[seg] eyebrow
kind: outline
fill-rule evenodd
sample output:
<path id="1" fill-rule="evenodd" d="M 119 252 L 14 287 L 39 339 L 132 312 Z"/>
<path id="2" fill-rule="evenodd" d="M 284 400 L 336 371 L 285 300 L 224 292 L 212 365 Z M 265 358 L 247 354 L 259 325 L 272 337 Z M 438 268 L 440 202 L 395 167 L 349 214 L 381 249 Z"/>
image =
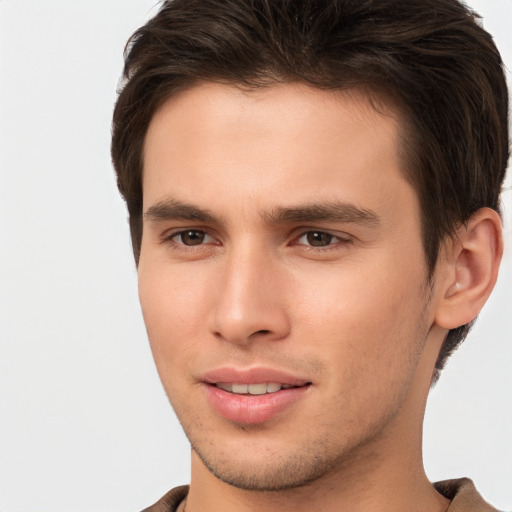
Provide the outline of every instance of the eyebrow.
<path id="1" fill-rule="evenodd" d="M 266 222 L 272 225 L 284 223 L 317 222 L 329 222 L 354 223 L 367 225 L 374 228 L 380 224 L 380 217 L 372 210 L 358 207 L 351 203 L 339 202 L 327 202 L 329 203 L 311 204 L 300 205 L 296 207 L 281 207 L 273 209 L 270 213 L 263 214 Z"/>
<path id="2" fill-rule="evenodd" d="M 265 223 L 275 226 L 280 224 L 297 223 L 331 222 L 354 223 L 375 227 L 380 224 L 380 217 L 372 210 L 358 207 L 351 203 L 339 202 L 327 202 L 325 203 L 315 203 L 300 205 L 292 207 L 277 207 L 268 212 L 262 212 L 261 216 Z M 221 224 L 221 219 L 216 216 L 209 210 L 171 198 L 157 203 L 149 207 L 144 214 L 144 220 L 156 222 L 175 220 L 196 221 L 217 224 Z"/>
<path id="3" fill-rule="evenodd" d="M 144 214 L 144 219 L 150 221 L 156 222 L 174 220 L 185 220 L 212 223 L 218 223 L 219 219 L 208 210 L 195 206 L 195 205 L 182 202 L 175 199 L 169 199 L 167 200 L 161 201 L 149 207 Z"/>

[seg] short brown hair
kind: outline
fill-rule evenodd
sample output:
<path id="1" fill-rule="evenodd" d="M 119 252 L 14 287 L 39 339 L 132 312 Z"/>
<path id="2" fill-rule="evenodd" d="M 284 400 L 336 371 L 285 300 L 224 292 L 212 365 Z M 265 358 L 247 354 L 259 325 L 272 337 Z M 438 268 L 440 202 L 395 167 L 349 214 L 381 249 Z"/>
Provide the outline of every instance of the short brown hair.
<path id="1" fill-rule="evenodd" d="M 481 26 L 477 15 L 457 0 L 172 0 L 164 2 L 159 13 L 131 36 L 125 51 L 124 84 L 118 98 L 113 117 L 112 156 L 120 191 L 127 203 L 134 256 L 138 263 L 142 236 L 142 181 L 144 140 L 151 119 L 160 105 L 178 91 L 206 81 L 228 83 L 251 88 L 282 82 L 299 82 L 323 89 L 363 88 L 395 99 L 402 111 L 405 127 L 402 139 L 405 176 L 415 188 L 420 201 L 422 234 L 428 272 L 432 276 L 442 241 L 481 207 L 489 207 L 499 212 L 499 199 L 509 154 L 508 123 L 508 95 L 501 57 L 491 37 Z M 469 324 L 449 331 L 436 365 L 436 376 L 448 357 L 469 332 Z"/>

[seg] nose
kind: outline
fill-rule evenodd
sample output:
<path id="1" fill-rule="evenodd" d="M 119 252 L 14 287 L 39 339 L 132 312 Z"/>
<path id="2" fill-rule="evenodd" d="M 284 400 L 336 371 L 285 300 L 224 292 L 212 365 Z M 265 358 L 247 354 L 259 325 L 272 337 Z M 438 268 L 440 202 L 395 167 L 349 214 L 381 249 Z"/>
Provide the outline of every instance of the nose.
<path id="1" fill-rule="evenodd" d="M 277 341 L 286 337 L 290 331 L 290 323 L 286 305 L 284 290 L 281 284 L 283 280 L 277 264 L 272 262 L 271 258 L 262 251 L 252 250 L 234 252 L 222 262 L 222 270 L 217 277 L 218 287 L 213 308 L 211 320 L 211 330 L 216 337 L 225 341 L 242 345 L 247 345 L 257 339 L 264 339 L 270 341 Z"/>

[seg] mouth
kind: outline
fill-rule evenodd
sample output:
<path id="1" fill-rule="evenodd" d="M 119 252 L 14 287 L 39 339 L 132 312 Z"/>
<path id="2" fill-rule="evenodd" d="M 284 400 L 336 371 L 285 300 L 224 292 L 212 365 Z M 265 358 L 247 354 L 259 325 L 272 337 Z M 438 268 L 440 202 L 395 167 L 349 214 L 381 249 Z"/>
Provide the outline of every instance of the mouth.
<path id="1" fill-rule="evenodd" d="M 215 412 L 226 420 L 237 423 L 250 424 L 260 424 L 292 412 L 295 404 L 305 399 L 312 387 L 312 382 L 285 372 L 262 368 L 239 369 L 233 368 L 222 368 L 211 372 L 204 376 L 202 380 L 208 403 Z"/>
<path id="2" fill-rule="evenodd" d="M 221 382 L 213 384 L 216 387 L 227 392 L 238 395 L 251 395 L 256 396 L 276 393 L 282 390 L 301 387 L 302 386 L 296 386 L 289 384 L 284 384 L 271 382 L 267 383 L 254 383 L 250 384 L 240 383 L 227 383 Z M 307 383 L 304 385 L 308 385 L 311 383 Z"/>

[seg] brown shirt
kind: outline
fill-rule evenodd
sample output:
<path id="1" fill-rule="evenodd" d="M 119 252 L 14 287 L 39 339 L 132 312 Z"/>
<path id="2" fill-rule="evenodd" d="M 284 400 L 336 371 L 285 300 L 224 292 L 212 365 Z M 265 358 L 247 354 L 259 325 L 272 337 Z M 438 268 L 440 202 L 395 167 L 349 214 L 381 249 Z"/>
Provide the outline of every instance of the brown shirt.
<path id="1" fill-rule="evenodd" d="M 466 478 L 442 481 L 434 484 L 436 490 L 452 501 L 446 512 L 499 512 L 487 503 L 483 499 L 476 490 L 472 481 Z M 188 486 L 180 486 L 171 490 L 156 503 L 143 511 L 141 512 L 175 512 L 181 502 L 186 496 L 188 492 Z"/>

